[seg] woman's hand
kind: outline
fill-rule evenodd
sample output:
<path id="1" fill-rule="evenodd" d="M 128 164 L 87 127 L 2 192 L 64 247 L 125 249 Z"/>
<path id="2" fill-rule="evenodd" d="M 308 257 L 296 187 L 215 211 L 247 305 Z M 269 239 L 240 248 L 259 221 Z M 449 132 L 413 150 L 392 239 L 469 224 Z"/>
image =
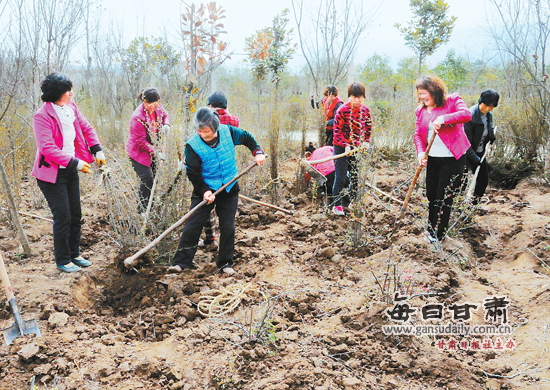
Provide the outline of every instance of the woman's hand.
<path id="1" fill-rule="evenodd" d="M 84 163 L 81 169 L 79 169 L 79 171 L 85 173 L 89 173 L 87 174 L 91 173 L 91 167 L 88 163 Z"/>
<path id="2" fill-rule="evenodd" d="M 427 164 L 427 158 L 424 158 L 424 154 L 423 154 L 419 156 L 418 157 L 418 162 L 420 167 L 425 167 Z"/>
<path id="3" fill-rule="evenodd" d="M 436 134 L 438 134 L 438 130 L 443 126 L 444 122 L 443 122 L 441 117 L 438 117 L 434 122 L 433 120 L 432 126 L 433 124 L 433 129 Z"/>
<path id="4" fill-rule="evenodd" d="M 209 190 L 210 191 L 206 191 L 203 195 L 203 199 L 209 204 L 213 203 L 215 200 L 215 195 Z"/>
<path id="5" fill-rule="evenodd" d="M 258 166 L 264 165 L 266 159 L 265 154 L 256 154 L 254 157 L 254 159 Z"/>
<path id="6" fill-rule="evenodd" d="M 96 153 L 95 157 L 98 167 L 101 167 L 102 165 L 106 166 L 106 159 L 105 155 L 103 151 L 100 151 Z"/>

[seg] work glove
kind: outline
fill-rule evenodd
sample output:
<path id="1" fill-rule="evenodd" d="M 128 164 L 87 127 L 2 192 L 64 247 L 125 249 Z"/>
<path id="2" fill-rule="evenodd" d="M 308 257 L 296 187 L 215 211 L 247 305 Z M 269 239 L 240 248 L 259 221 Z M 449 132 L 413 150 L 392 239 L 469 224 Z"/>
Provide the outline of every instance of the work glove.
<path id="1" fill-rule="evenodd" d="M 98 151 L 95 155 L 96 162 L 99 168 L 100 167 L 103 165 L 106 166 L 106 160 L 105 155 L 103 151 Z"/>
<path id="2" fill-rule="evenodd" d="M 170 131 L 170 125 L 166 124 L 161 127 L 160 133 L 165 135 L 166 134 Z"/>
<path id="3" fill-rule="evenodd" d="M 178 161 L 177 170 L 178 172 L 182 172 L 185 168 L 185 161 L 181 160 Z"/>
<path id="4" fill-rule="evenodd" d="M 77 170 L 84 173 L 90 173 L 91 171 L 91 166 L 87 163 L 81 160 L 80 159 L 77 166 Z"/>
<path id="5" fill-rule="evenodd" d="M 345 153 L 350 153 L 351 151 L 351 145 L 347 145 L 345 148 Z"/>
<path id="6" fill-rule="evenodd" d="M 157 160 L 162 161 L 164 161 L 166 159 L 164 154 L 160 151 L 156 151 L 156 156 Z"/>

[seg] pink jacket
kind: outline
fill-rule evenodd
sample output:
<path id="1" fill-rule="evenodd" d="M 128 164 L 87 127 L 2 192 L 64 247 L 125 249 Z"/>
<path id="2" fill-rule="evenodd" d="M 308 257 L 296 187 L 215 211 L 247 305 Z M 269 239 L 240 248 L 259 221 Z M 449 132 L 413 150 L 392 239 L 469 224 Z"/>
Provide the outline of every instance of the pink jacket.
<path id="1" fill-rule="evenodd" d="M 148 129 L 151 125 L 151 121 L 149 116 L 146 112 L 143 104 L 140 104 L 133 113 L 130 122 L 130 129 L 128 139 L 126 145 L 126 150 L 130 158 L 131 158 L 141 164 L 150 167 L 152 162 L 152 157 L 155 152 Z M 168 115 L 160 103 L 156 111 L 158 126 L 158 131 L 164 125 L 168 125 L 170 124 Z"/>
<path id="2" fill-rule="evenodd" d="M 463 124 L 471 121 L 471 113 L 469 109 L 458 94 L 451 94 L 446 100 L 444 107 L 436 107 L 429 113 L 424 105 L 418 107 L 415 112 L 417 118 L 414 138 L 417 154 L 425 152 L 428 142 L 427 138 L 429 122 L 434 121 L 440 116 L 443 116 L 444 124 L 438 132 L 442 141 L 457 160 L 470 148 L 470 143 L 464 131 Z"/>
<path id="3" fill-rule="evenodd" d="M 63 146 L 63 141 L 62 126 L 58 116 L 50 102 L 46 102 L 38 109 L 33 118 L 33 131 L 36 139 L 37 151 L 34 165 L 32 171 L 32 175 L 38 179 L 52 183 L 56 183 L 58 170 L 60 165 L 71 169 L 76 168 L 79 159 L 89 163 L 94 161 L 92 154 L 102 150 L 99 139 L 93 127 L 83 115 L 74 102 L 70 102 L 68 106 L 73 108 L 76 118 L 74 123 L 76 134 L 74 145 L 75 145 L 75 157 L 62 150 Z"/>

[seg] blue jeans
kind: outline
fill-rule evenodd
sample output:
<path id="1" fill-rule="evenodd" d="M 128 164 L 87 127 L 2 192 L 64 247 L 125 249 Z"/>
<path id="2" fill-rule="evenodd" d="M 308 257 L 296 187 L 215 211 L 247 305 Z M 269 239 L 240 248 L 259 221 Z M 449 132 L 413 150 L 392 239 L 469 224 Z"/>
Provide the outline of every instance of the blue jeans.
<path id="1" fill-rule="evenodd" d="M 53 227 L 54 251 L 55 261 L 57 265 L 65 265 L 80 255 L 80 248 L 81 228 L 82 222 L 78 171 L 75 169 L 59 169 L 58 172 L 56 183 L 50 183 L 37 179 L 37 183 L 45 197 L 52 212 L 53 216 Z"/>
<path id="2" fill-rule="evenodd" d="M 357 164 L 355 156 L 347 156 L 334 160 L 335 168 L 335 179 L 333 188 L 334 204 L 336 206 L 342 206 L 342 199 L 340 194 L 344 188 L 346 188 L 348 181 L 347 174 L 349 170 L 351 185 L 350 196 L 353 200 L 358 183 Z M 345 152 L 345 148 L 334 144 L 334 155 L 338 155 Z"/>
<path id="3" fill-rule="evenodd" d="M 206 204 L 200 208 L 193 214 L 188 219 L 180 237 L 178 249 L 172 261 L 174 265 L 179 265 L 184 268 L 187 267 L 192 267 L 200 235 L 205 222 L 209 219 L 211 210 L 215 207 L 219 220 L 220 241 L 219 242 L 219 255 L 217 261 L 217 265 L 220 269 L 224 267 L 233 265 L 234 246 L 235 234 L 235 219 L 238 203 L 238 185 L 235 185 L 228 194 L 225 190 L 216 196 L 216 200 L 211 204 Z M 190 209 L 192 209 L 204 199 L 194 196 L 191 199 Z"/>

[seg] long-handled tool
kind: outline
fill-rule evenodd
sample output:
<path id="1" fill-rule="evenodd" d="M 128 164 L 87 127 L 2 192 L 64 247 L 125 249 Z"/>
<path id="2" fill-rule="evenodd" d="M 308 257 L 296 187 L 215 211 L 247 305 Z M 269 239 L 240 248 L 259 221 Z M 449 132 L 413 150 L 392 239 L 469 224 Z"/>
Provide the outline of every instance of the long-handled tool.
<path id="1" fill-rule="evenodd" d="M 200 208 L 206 204 L 206 200 L 203 200 L 192 209 L 179 220 L 162 233 L 154 240 L 145 247 L 136 253 L 132 256 L 124 260 L 124 264 L 126 268 L 132 269 L 136 260 L 152 248 L 157 245 L 160 241 L 174 230 L 181 225 L 193 214 Z M 231 180 L 218 189 L 213 195 L 215 196 L 225 189 L 256 166 L 258 164 L 255 162 L 246 168 Z"/>
<path id="2" fill-rule="evenodd" d="M 0 255 L 0 275 L 7 297 L 10 307 L 15 319 L 14 323 L 10 326 L 2 330 L 4 339 L 7 345 L 9 345 L 18 337 L 27 334 L 35 334 L 37 338 L 41 336 L 37 321 L 35 319 L 25 320 L 22 319 L 15 299 L 13 289 L 10 283 L 4 262 L 1 252 Z"/>
<path id="3" fill-rule="evenodd" d="M 274 205 L 256 200 L 243 195 L 239 194 L 239 198 L 246 200 L 252 203 L 275 209 L 282 212 L 290 215 L 294 215 L 294 212 Z"/>
<path id="4" fill-rule="evenodd" d="M 413 179 L 410 187 L 404 200 L 400 215 L 400 218 L 403 218 L 413 191 L 419 176 L 423 168 L 422 166 L 419 166 Z M 428 155 L 434 141 L 437 133 L 434 131 L 430 139 L 425 152 L 423 158 L 424 159 L 428 158 Z"/>
<path id="5" fill-rule="evenodd" d="M 485 160 L 488 154 L 490 147 L 493 144 L 489 143 L 488 143 L 484 153 L 481 159 L 479 164 L 476 169 L 472 179 L 466 191 L 465 200 L 466 204 L 470 204 L 473 193 L 477 179 L 478 176 L 480 171 L 481 165 Z M 496 133 L 498 128 L 496 127 L 495 126 L 494 133 Z"/>

